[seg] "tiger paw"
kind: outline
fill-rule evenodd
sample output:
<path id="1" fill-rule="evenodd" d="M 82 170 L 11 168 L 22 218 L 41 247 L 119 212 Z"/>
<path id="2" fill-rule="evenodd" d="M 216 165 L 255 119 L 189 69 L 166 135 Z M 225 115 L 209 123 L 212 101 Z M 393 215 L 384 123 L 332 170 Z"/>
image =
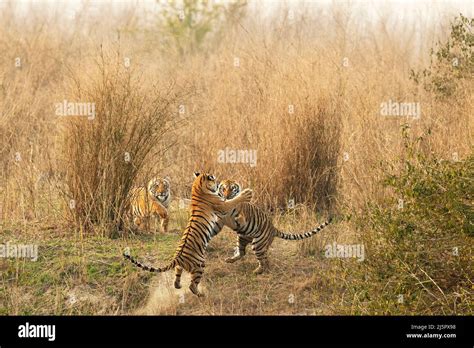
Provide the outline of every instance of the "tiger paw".
<path id="1" fill-rule="evenodd" d="M 261 266 L 259 266 L 252 272 L 256 275 L 258 275 L 262 274 L 267 271 L 267 269 Z"/>
<path id="2" fill-rule="evenodd" d="M 242 258 L 243 256 L 239 254 L 240 255 L 236 255 L 232 257 L 230 257 L 225 259 L 225 262 L 229 263 L 233 263 L 238 260 Z"/>
<path id="3" fill-rule="evenodd" d="M 247 203 L 251 201 L 253 195 L 253 191 L 252 190 L 247 188 L 248 189 L 243 190 L 240 195 L 243 203 L 244 202 Z"/>
<path id="4" fill-rule="evenodd" d="M 197 296 L 198 297 L 204 297 L 204 294 L 197 289 L 197 286 L 196 286 L 192 284 L 191 284 L 189 288 L 193 294 Z"/>

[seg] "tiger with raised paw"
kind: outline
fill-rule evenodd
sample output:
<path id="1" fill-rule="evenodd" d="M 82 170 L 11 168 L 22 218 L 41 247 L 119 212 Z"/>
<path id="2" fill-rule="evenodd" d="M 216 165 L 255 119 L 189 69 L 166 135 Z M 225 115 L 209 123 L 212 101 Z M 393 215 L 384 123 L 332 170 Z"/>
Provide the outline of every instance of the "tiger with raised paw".
<path id="1" fill-rule="evenodd" d="M 240 259 L 245 256 L 247 245 L 251 243 L 258 261 L 258 266 L 253 273 L 260 274 L 269 270 L 268 254 L 268 250 L 275 236 L 287 240 L 300 240 L 312 237 L 319 232 L 331 222 L 330 219 L 312 230 L 303 233 L 295 234 L 280 231 L 274 226 L 270 217 L 261 209 L 252 203 L 247 202 L 240 204 L 224 217 L 221 223 L 222 224 L 234 230 L 238 235 L 238 245 L 234 256 L 226 259 L 226 262 L 232 263 Z M 240 193 L 241 189 L 237 182 L 230 180 L 223 180 L 219 186 L 219 194 L 222 198 L 231 200 Z"/>
<path id="2" fill-rule="evenodd" d="M 207 246 L 212 237 L 213 237 L 222 230 L 222 218 L 238 205 L 242 203 L 250 202 L 253 192 L 249 189 L 244 190 L 238 195 L 231 199 L 225 199 L 218 195 L 218 183 L 213 175 L 209 174 L 205 174 L 195 173 L 195 178 L 192 187 L 192 196 L 190 205 L 191 215 L 187 226 L 179 242 L 173 258 L 167 265 L 157 268 L 140 263 L 135 258 L 131 257 L 128 251 L 124 252 L 124 256 L 134 264 L 143 269 L 152 272 L 165 272 L 175 267 L 175 280 L 174 284 L 175 288 L 181 288 L 181 276 L 184 269 L 191 274 L 191 282 L 190 289 L 192 293 L 198 296 L 202 296 L 202 293 L 198 290 L 198 286 L 201 280 L 205 265 L 205 255 Z"/>

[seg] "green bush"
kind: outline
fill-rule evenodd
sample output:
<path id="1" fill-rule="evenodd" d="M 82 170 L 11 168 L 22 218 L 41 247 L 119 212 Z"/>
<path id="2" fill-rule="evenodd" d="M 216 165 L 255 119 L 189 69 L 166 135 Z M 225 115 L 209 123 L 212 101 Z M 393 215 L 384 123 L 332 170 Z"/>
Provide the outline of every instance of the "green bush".
<path id="1" fill-rule="evenodd" d="M 472 265 L 474 226 L 474 212 L 473 208 L 474 190 L 474 157 L 472 153 L 464 159 L 456 160 L 441 160 L 435 154 L 423 152 L 425 138 L 410 139 L 408 126 L 403 126 L 405 149 L 400 168 L 394 165 L 384 164 L 385 178 L 383 182 L 388 194 L 385 200 L 379 204 L 371 203 L 358 221 L 362 230 L 369 255 L 366 259 L 365 266 L 375 282 L 375 287 L 383 288 L 383 291 L 372 293 L 375 306 L 383 312 L 408 312 L 424 314 L 472 313 L 472 280 L 474 276 Z M 403 295 L 403 301 L 396 301 L 399 295 Z"/>
<path id="2" fill-rule="evenodd" d="M 440 98 L 453 96 L 455 93 L 462 92 L 463 89 L 458 88 L 459 84 L 464 80 L 469 80 L 473 78 L 474 74 L 474 35 L 473 30 L 474 22 L 474 18 L 468 18 L 460 14 L 451 25 L 451 30 L 449 38 L 444 42 L 438 42 L 437 48 L 431 50 L 431 60 L 430 67 L 420 72 L 411 71 L 411 78 L 417 83 L 422 83 L 425 90 L 435 93 Z"/>
<path id="3" fill-rule="evenodd" d="M 236 0 L 222 2 L 216 2 L 208 0 L 168 0 L 166 1 L 158 0 L 162 8 L 158 16 L 158 21 L 160 29 L 167 45 L 166 46 L 174 48 L 182 55 L 193 53 L 205 47 L 205 43 L 212 37 L 219 38 L 219 36 L 226 27 L 233 24 L 243 18 L 247 4 L 246 1 Z"/>

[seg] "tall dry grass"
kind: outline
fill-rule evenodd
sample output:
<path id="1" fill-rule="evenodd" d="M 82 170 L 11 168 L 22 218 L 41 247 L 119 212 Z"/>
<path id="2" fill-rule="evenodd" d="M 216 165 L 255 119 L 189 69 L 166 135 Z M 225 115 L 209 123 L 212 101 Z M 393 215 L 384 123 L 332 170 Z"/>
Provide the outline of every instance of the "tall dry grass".
<path id="1" fill-rule="evenodd" d="M 374 166 L 381 160 L 394 158 L 401 148 L 400 127 L 407 119 L 380 117 L 379 104 L 389 99 L 422 103 L 421 120 L 410 120 L 415 130 L 433 129 L 432 149 L 447 156 L 456 151 L 461 158 L 470 151 L 472 124 L 469 117 L 472 95 L 461 101 L 447 104 L 436 100 L 409 80 L 409 69 L 426 64 L 429 52 L 420 52 L 435 36 L 437 27 L 422 27 L 425 41 L 418 42 L 412 29 L 401 26 L 390 28 L 399 31 L 396 36 L 386 28 L 389 18 L 382 18 L 368 29 L 350 14 L 351 9 L 337 6 L 323 15 L 315 10 L 296 11 L 292 20 L 284 10 L 273 18 L 257 22 L 252 15 L 228 28 L 225 39 L 216 43 L 213 50 L 186 56 L 174 56 L 162 52 L 162 47 L 144 47 L 149 30 L 143 32 L 130 11 L 117 14 L 99 23 L 87 17 L 87 5 L 67 31 L 57 30 L 66 19 L 45 14 L 39 8 L 28 26 L 23 26 L 7 8 L 3 10 L 2 70 L 3 174 L 11 178 L 14 153 L 21 152 L 24 160 L 33 151 L 38 171 L 26 170 L 21 182 L 51 167 L 52 171 L 59 171 L 55 160 L 59 145 L 53 135 L 60 133 L 61 121 L 54 114 L 52 104 L 64 98 L 65 78 L 72 75 L 92 80 L 93 58 L 100 56 L 101 44 L 113 52 L 118 49 L 120 57 L 130 57 L 133 70 L 132 79 L 142 76 L 141 84 L 160 93 L 173 81 L 178 85 L 192 85 L 195 92 L 176 101 L 185 111 L 179 115 L 185 127 L 165 131 L 168 137 L 176 140 L 176 146 L 156 161 L 157 170 L 172 175 L 177 195 L 187 195 L 193 169 L 205 169 L 215 172 L 221 177 L 232 177 L 255 189 L 257 201 L 264 205 L 285 207 L 290 199 L 314 205 L 322 212 L 336 203 L 352 208 L 359 208 L 382 193 L 376 184 L 379 174 Z M 217 151 L 227 148 L 257 150 L 257 165 L 218 163 Z M 27 189 L 21 194 L 28 203 L 34 201 Z M 13 66 L 16 57 L 21 57 L 23 65 L 19 70 Z M 121 80 L 116 89 L 126 88 L 127 80 Z M 111 54 L 106 64 L 118 58 Z"/>
<path id="2" fill-rule="evenodd" d="M 176 114 L 178 95 L 172 84 L 156 89 L 144 84 L 140 78 L 122 62 L 124 58 L 117 56 L 115 60 L 108 58 L 102 53 L 96 69 L 87 69 L 87 78 L 73 77 L 70 84 L 74 86 L 71 97 L 66 96 L 66 100 L 94 104 L 95 118 L 77 117 L 62 120 L 63 136 L 61 164 L 66 169 L 65 182 L 67 189 L 64 193 L 71 204 L 69 210 L 76 225 L 86 229 L 99 225 L 109 232 L 123 231 L 125 217 L 128 207 L 128 195 L 134 184 L 141 183 L 144 187 L 154 172 L 161 170 L 157 165 L 156 159 L 161 157 L 174 142 L 165 140 L 168 130 L 178 126 Z M 145 177 L 138 176 L 146 173 Z"/>

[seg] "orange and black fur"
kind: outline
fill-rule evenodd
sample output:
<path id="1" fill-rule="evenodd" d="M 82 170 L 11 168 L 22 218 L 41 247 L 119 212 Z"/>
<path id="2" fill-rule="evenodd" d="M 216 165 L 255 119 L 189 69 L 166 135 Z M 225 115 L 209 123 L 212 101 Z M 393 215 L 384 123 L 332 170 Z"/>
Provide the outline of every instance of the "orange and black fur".
<path id="1" fill-rule="evenodd" d="M 258 268 L 253 271 L 257 274 L 263 273 L 269 269 L 269 265 L 267 252 L 275 236 L 287 240 L 300 240 L 311 237 L 320 231 L 329 224 L 331 220 L 327 221 L 310 231 L 299 234 L 295 234 L 283 232 L 277 229 L 273 224 L 270 217 L 262 210 L 255 205 L 247 202 L 240 204 L 227 215 L 223 219 L 222 224 L 231 228 L 238 234 L 238 244 L 235 255 L 225 260 L 227 262 L 232 263 L 242 258 L 245 254 L 247 245 L 251 243 L 259 264 Z M 234 181 L 228 180 L 223 180 L 219 186 L 219 195 L 226 199 L 233 199 L 240 191 L 240 185 Z"/>
<path id="2" fill-rule="evenodd" d="M 202 296 L 198 289 L 205 266 L 205 252 L 210 239 L 216 235 L 222 229 L 222 225 L 219 223 L 226 214 L 241 203 L 250 202 L 252 195 L 252 191 L 248 189 L 244 190 L 241 194 L 236 197 L 229 200 L 224 199 L 218 195 L 218 183 L 213 175 L 195 173 L 195 177 L 192 188 L 191 208 L 191 216 L 187 226 L 178 245 L 173 258 L 166 266 L 158 268 L 144 265 L 133 258 L 125 251 L 124 256 L 137 266 L 152 272 L 165 272 L 175 267 L 176 278 L 174 284 L 175 288 L 181 288 L 181 275 L 184 270 L 191 273 L 191 282 L 190 289 L 196 296 Z"/>

